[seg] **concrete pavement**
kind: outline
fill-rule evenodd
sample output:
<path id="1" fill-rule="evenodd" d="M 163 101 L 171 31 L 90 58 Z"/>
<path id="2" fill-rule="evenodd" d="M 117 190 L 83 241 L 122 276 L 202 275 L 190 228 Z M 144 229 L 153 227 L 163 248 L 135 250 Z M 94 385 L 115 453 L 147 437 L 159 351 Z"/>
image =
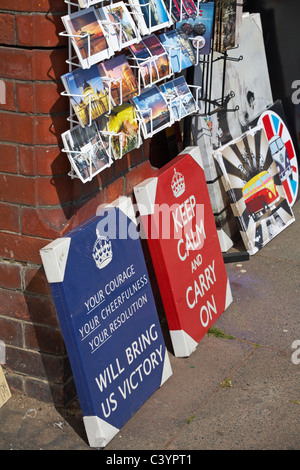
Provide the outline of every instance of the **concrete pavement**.
<path id="1" fill-rule="evenodd" d="M 231 336 L 223 338 L 207 334 L 189 358 L 175 358 L 170 349 L 169 355 L 173 371 L 172 377 L 159 389 L 150 398 L 126 424 L 102 452 L 113 451 L 116 455 L 123 450 L 172 451 L 176 454 L 184 450 L 294 450 L 300 450 L 300 350 L 293 349 L 293 343 L 300 338 L 299 303 L 300 281 L 300 200 L 292 207 L 296 221 L 270 242 L 258 253 L 245 262 L 225 264 L 233 294 L 233 302 L 213 326 Z M 15 393 L 0 410 L 0 450 L 27 450 L 95 450 L 88 446 L 79 405 L 76 401 L 68 409 L 56 409 L 53 404 L 45 404 Z"/>

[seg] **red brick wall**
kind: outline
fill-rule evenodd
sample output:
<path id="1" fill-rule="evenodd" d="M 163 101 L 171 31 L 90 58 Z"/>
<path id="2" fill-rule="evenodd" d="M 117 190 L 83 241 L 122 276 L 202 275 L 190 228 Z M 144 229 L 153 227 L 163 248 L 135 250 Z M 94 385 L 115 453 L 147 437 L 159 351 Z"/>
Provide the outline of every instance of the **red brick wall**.
<path id="1" fill-rule="evenodd" d="M 0 0 L 0 79 L 5 83 L 5 100 L 0 100 L 0 339 L 6 343 L 6 363 L 7 379 L 10 387 L 46 401 L 54 399 L 57 405 L 63 405 L 74 393 L 72 375 L 51 296 L 41 263 L 39 250 L 51 241 L 96 213 L 99 204 L 112 201 L 122 194 L 131 195 L 133 186 L 153 173 L 149 160 L 149 142 L 145 141 L 141 148 L 117 161 L 86 185 L 68 176 L 70 168 L 66 155 L 61 150 L 61 133 L 68 129 L 69 102 L 60 95 L 62 88 L 60 76 L 68 71 L 65 61 L 67 57 L 66 39 L 58 34 L 63 30 L 61 15 L 66 13 L 66 4 L 61 0 Z"/>

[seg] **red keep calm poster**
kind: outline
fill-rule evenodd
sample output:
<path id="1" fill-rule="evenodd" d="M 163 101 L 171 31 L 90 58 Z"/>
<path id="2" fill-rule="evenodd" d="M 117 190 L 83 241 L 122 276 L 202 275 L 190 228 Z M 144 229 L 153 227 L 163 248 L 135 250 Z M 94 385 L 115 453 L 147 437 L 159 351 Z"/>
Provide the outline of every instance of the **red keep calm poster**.
<path id="1" fill-rule="evenodd" d="M 171 162 L 156 172 L 154 176 L 142 182 L 134 188 L 135 195 L 142 223 L 141 237 L 147 239 L 166 315 L 175 356 L 185 357 L 191 354 L 207 331 L 232 301 L 231 291 L 224 264 L 204 173 L 199 147 L 188 147 Z"/>

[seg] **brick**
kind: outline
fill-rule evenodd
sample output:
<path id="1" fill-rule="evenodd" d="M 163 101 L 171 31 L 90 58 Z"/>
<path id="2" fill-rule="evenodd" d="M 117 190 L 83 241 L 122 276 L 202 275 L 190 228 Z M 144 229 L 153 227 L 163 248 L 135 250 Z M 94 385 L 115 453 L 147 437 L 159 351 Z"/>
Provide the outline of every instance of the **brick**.
<path id="1" fill-rule="evenodd" d="M 105 188 L 106 196 L 107 203 L 111 203 L 119 197 L 123 195 L 124 179 L 124 177 L 120 177 Z"/>
<path id="2" fill-rule="evenodd" d="M 69 229 L 73 228 L 84 222 L 91 217 L 95 216 L 99 207 L 105 203 L 105 195 L 103 191 L 95 193 L 92 197 L 87 200 L 82 201 L 76 204 L 75 209 L 75 213 L 72 219 L 70 224 Z"/>
<path id="3" fill-rule="evenodd" d="M 1 46 L 0 49 L 0 77 L 18 80 L 40 80 L 44 81 L 59 80 L 62 75 L 68 72 L 68 65 L 66 64 L 67 54 L 67 48 L 48 49 L 44 50 L 35 49 L 31 50 L 18 48 Z"/>
<path id="4" fill-rule="evenodd" d="M 133 193 L 133 187 L 143 181 L 143 180 L 153 176 L 155 170 L 151 167 L 150 162 L 147 160 L 136 167 L 130 170 L 126 175 L 126 182 L 125 195 L 129 195 Z"/>
<path id="5" fill-rule="evenodd" d="M 19 261 L 24 261 L 29 262 L 35 264 L 40 264 L 41 260 L 39 250 L 46 246 L 52 239 L 45 239 L 16 234 L 9 233 L 5 232 L 0 232 L 0 256 L 4 258 Z"/>
<path id="6" fill-rule="evenodd" d="M 17 113 L 0 112 L 0 141 L 7 142 L 31 143 L 33 138 L 33 119 L 31 116 L 23 115 L 15 114 Z"/>
<path id="7" fill-rule="evenodd" d="M 11 345 L 21 347 L 23 346 L 23 335 L 21 322 L 15 321 L 10 320 L 5 318 L 0 318 L 0 340 L 4 341 L 6 345 Z"/>
<path id="8" fill-rule="evenodd" d="M 0 315 L 21 320 L 26 320 L 26 321 L 30 320 L 30 316 L 28 310 L 25 298 L 22 292 L 6 289 L 0 288 Z"/>
<path id="9" fill-rule="evenodd" d="M 32 80 L 40 80 L 44 81 L 55 80 L 60 80 L 61 76 L 69 71 L 66 61 L 68 57 L 67 48 L 58 48 L 51 50 L 33 50 L 32 53 L 31 64 L 32 62 Z"/>
<path id="10" fill-rule="evenodd" d="M 0 262 L 0 287 L 14 289 L 20 289 L 21 287 L 21 266 L 18 264 L 6 262 L 2 261 L 4 262 Z M 0 330 L 1 332 L 1 327 Z"/>
<path id="11" fill-rule="evenodd" d="M 8 10 L 28 12 L 66 12 L 66 5 L 63 0 L 44 0 L 40 1 L 34 0 L 12 0 L 1 0 L 1 10 Z"/>
<path id="12" fill-rule="evenodd" d="M 75 201 L 81 197 L 83 184 L 77 179 L 72 180 L 68 175 L 63 175 L 51 178 L 46 177 L 42 177 L 38 178 L 37 185 L 37 203 L 41 205 L 56 205 L 73 201 Z"/>
<path id="13" fill-rule="evenodd" d="M 48 145 L 61 144 L 61 134 L 70 128 L 66 119 L 67 114 L 64 116 L 54 116 L 36 116 L 34 120 L 34 140 L 33 142 L 39 145 Z"/>
<path id="14" fill-rule="evenodd" d="M 54 380 L 61 380 L 63 375 L 62 366 L 60 365 L 57 357 L 50 355 L 44 357 L 36 351 L 32 351 L 15 347 L 6 347 L 7 355 L 7 361 L 6 365 L 14 372 L 17 372 L 28 376 Z M 56 366 L 57 370 L 54 370 Z"/>
<path id="15" fill-rule="evenodd" d="M 25 270 L 24 283 L 25 281 L 25 291 L 40 294 L 47 295 L 51 295 L 51 290 L 44 271 L 43 267 L 26 267 Z M 0 283 L 1 281 L 1 264 L 0 266 Z"/>
<path id="16" fill-rule="evenodd" d="M 0 43 L 2 44 L 11 45 L 15 45 L 16 43 L 15 30 L 15 15 L 8 13 L 0 13 Z M 1 7 L 2 9 L 2 4 Z"/>
<path id="17" fill-rule="evenodd" d="M 17 83 L 16 88 L 17 104 L 19 113 L 20 112 L 29 113 L 33 113 L 34 111 L 34 88 L 33 83 L 29 83 L 26 82 L 22 83 Z"/>
<path id="18" fill-rule="evenodd" d="M 33 323 L 37 323 L 43 325 L 58 327 L 58 321 L 55 309 L 53 303 L 52 298 L 32 295 L 26 292 L 24 295 L 26 300 L 27 307 L 30 318 Z"/>
<path id="19" fill-rule="evenodd" d="M 47 238 L 55 238 L 59 237 L 65 226 L 68 226 L 68 222 L 65 215 L 64 211 L 60 208 L 53 208 L 49 209 L 25 207 L 21 209 L 21 225 L 23 234 Z"/>
<path id="20" fill-rule="evenodd" d="M 0 49 L 0 78 L 6 78 L 32 80 L 32 52 L 28 50 L 20 49 L 9 47 L 2 46 Z"/>
<path id="21" fill-rule="evenodd" d="M 15 101 L 15 84 L 13 81 L 3 80 L 3 81 L 5 88 L 5 93 L 3 98 L 1 94 L 0 104 L 0 108 L 1 110 L 14 111 L 16 110 Z"/>
<path id="22" fill-rule="evenodd" d="M 115 177 L 117 177 L 126 172 L 130 168 L 131 164 L 131 153 L 127 153 L 120 159 L 115 160 L 113 164 L 114 166 Z"/>
<path id="23" fill-rule="evenodd" d="M 18 169 L 17 152 L 17 146 L 8 144 L 0 143 L 0 156 L 1 154 L 0 163 L 0 172 L 2 172 L 17 173 Z"/>
<path id="24" fill-rule="evenodd" d="M 61 331 L 57 329 L 50 328 L 45 326 L 25 324 L 24 327 L 24 333 L 25 347 L 34 350 L 38 350 L 45 353 L 56 354 L 64 354 L 66 353 L 64 341 L 63 342 Z"/>
<path id="25" fill-rule="evenodd" d="M 17 175 L 4 174 L 0 174 L 0 201 L 4 201 L 8 202 L 28 204 L 35 204 L 35 180 L 34 178 Z"/>
<path id="26" fill-rule="evenodd" d="M 39 82 L 34 85 L 35 104 L 34 111 L 37 113 L 52 113 L 69 112 L 69 98 L 59 94 L 63 91 L 60 83 L 49 82 L 41 83 Z"/>
<path id="27" fill-rule="evenodd" d="M 36 153 L 37 165 L 37 174 L 41 176 L 67 174 L 70 170 L 70 164 L 67 156 L 65 152 L 61 152 L 59 146 L 35 146 Z"/>
<path id="28" fill-rule="evenodd" d="M 33 176 L 37 174 L 36 154 L 36 150 L 35 147 L 31 146 L 21 146 L 20 144 L 19 149 L 19 170 L 20 174 L 24 175 Z"/>
<path id="29" fill-rule="evenodd" d="M 67 43 L 67 38 L 59 35 L 64 29 L 60 16 L 54 16 L 50 14 L 44 15 L 36 14 L 24 15 L 26 14 L 16 16 L 17 40 L 17 44 L 20 46 L 35 47 L 35 46 L 42 47 L 52 47 L 66 45 Z"/>
<path id="30" fill-rule="evenodd" d="M 19 233 L 20 231 L 20 225 L 19 218 L 20 212 L 19 214 L 20 209 L 18 206 L 10 204 L 4 203 L 0 203 L 0 230 L 7 230 L 7 231 Z"/>

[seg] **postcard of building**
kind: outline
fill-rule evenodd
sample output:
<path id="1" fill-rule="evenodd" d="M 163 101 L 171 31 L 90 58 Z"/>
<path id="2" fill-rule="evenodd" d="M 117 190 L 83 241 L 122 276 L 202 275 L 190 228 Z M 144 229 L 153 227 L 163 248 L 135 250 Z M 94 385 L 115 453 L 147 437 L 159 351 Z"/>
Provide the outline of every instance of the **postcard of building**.
<path id="1" fill-rule="evenodd" d="M 131 6 L 135 16 L 136 21 L 140 29 L 141 34 L 146 35 L 163 28 L 171 26 L 173 22 L 166 6 L 162 0 L 128 0 Z"/>
<path id="2" fill-rule="evenodd" d="M 155 62 L 159 77 L 159 80 L 169 77 L 174 74 L 173 73 L 169 60 L 169 56 L 166 50 L 155 34 L 152 34 L 142 39 L 144 43 L 148 49 L 150 51 L 151 55 L 155 57 Z"/>
<path id="3" fill-rule="evenodd" d="M 100 75 L 97 64 L 88 69 L 84 69 L 78 68 L 73 71 L 62 76 L 61 78 L 67 92 L 70 96 L 70 101 L 79 122 L 81 126 L 85 126 L 91 123 L 91 121 L 108 111 L 111 107 L 109 94 Z"/>
<path id="4" fill-rule="evenodd" d="M 183 30 L 179 29 L 173 29 L 159 35 L 159 38 L 169 55 L 171 61 L 171 65 L 174 73 L 177 73 L 187 68 L 196 64 L 196 59 L 194 50 L 190 41 L 187 34 Z"/>
<path id="5" fill-rule="evenodd" d="M 117 106 L 133 98 L 138 92 L 138 85 L 132 69 L 130 67 L 125 54 L 122 54 L 97 64 L 98 69 L 103 82 L 109 93 L 115 106 Z"/>
<path id="6" fill-rule="evenodd" d="M 152 56 L 149 50 L 143 41 L 141 41 L 138 43 L 130 46 L 129 49 L 131 52 L 136 64 L 134 67 L 137 67 L 137 77 L 139 88 L 141 83 L 143 87 L 151 86 L 159 80 L 158 70 L 157 69 L 155 60 Z"/>
<path id="7" fill-rule="evenodd" d="M 140 41 L 141 37 L 137 26 L 133 20 L 127 7 L 123 1 L 115 3 L 101 7 L 98 10 L 103 26 L 107 32 L 109 42 L 115 51 L 118 51 L 130 45 Z"/>

